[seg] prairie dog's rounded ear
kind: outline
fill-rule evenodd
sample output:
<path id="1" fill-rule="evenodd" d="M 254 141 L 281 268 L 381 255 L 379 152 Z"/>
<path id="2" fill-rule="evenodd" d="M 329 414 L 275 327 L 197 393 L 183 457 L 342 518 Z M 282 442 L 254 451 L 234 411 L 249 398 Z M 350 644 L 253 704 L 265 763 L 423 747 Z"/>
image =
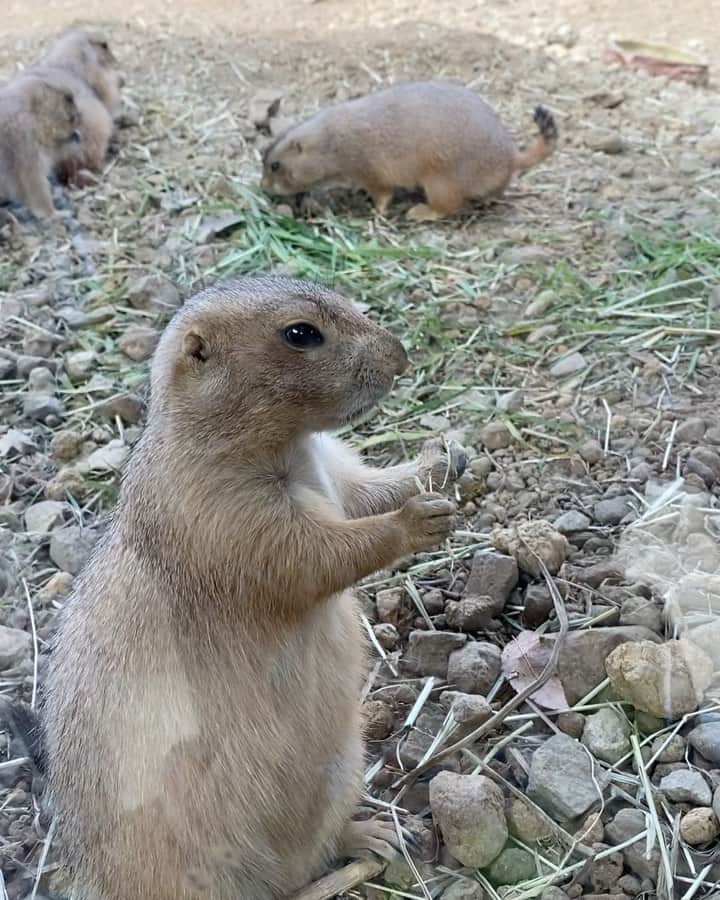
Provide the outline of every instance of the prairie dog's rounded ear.
<path id="1" fill-rule="evenodd" d="M 187 356 L 192 358 L 200 362 L 206 362 L 210 355 L 210 350 L 209 345 L 206 339 L 196 331 L 188 331 L 183 337 L 183 353 Z"/>

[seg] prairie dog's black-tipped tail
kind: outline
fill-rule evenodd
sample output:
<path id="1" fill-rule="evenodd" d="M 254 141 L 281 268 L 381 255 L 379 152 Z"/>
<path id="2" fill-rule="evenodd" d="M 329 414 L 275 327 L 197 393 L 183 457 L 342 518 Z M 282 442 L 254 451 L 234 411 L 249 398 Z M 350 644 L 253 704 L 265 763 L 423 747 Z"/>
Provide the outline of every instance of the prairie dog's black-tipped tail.
<path id="1" fill-rule="evenodd" d="M 44 732 L 41 719 L 35 711 L 23 704 L 13 702 L 5 698 L 0 698 L 0 721 L 7 723 L 10 727 L 16 740 L 23 745 L 25 753 L 33 762 L 39 772 L 45 775 L 46 765 L 46 758 Z"/>
<path id="2" fill-rule="evenodd" d="M 536 140 L 527 150 L 515 153 L 514 172 L 525 171 L 537 165 L 553 153 L 557 145 L 558 133 L 556 124 L 553 115 L 546 109 L 538 104 L 534 111 L 533 119 L 538 128 L 539 136 Z"/>

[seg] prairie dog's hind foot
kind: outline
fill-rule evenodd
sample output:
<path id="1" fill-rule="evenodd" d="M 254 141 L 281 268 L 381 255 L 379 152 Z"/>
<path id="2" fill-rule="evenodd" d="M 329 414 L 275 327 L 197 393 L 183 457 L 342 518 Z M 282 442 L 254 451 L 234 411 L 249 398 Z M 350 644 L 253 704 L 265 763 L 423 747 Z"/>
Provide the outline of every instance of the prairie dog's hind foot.
<path id="1" fill-rule="evenodd" d="M 421 203 L 413 206 L 406 212 L 406 217 L 407 221 L 426 222 L 436 221 L 443 218 L 443 213 L 437 211 L 431 208 L 428 204 Z"/>

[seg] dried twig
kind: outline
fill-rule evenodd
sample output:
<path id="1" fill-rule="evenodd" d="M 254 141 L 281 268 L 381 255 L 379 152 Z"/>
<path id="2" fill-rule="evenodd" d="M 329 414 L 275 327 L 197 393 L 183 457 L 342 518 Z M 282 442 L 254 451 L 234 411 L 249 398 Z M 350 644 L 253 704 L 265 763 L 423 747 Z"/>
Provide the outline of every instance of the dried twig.
<path id="1" fill-rule="evenodd" d="M 331 900 L 338 895 L 348 891 L 368 880 L 375 877 L 384 871 L 386 863 L 380 860 L 360 860 L 352 863 L 323 877 L 293 896 L 290 900 Z"/>

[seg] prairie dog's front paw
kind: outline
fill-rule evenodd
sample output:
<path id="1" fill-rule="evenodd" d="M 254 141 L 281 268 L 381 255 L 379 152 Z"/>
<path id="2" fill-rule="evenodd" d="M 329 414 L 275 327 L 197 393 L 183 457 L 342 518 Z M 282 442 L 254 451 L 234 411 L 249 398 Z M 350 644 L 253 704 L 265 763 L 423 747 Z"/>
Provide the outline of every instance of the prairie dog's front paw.
<path id="1" fill-rule="evenodd" d="M 433 549 L 444 541 L 452 532 L 455 522 L 456 505 L 439 493 L 426 493 L 411 497 L 397 513 L 405 533 L 406 552 L 412 552 Z"/>
<path id="2" fill-rule="evenodd" d="M 343 835 L 341 847 L 341 855 L 350 858 L 369 858 L 376 857 L 392 863 L 402 858 L 400 839 L 392 822 L 383 821 L 378 818 L 374 818 L 366 821 L 350 821 Z M 406 831 L 403 836 L 408 843 L 411 839 Z"/>
<path id="3" fill-rule="evenodd" d="M 433 491 L 446 488 L 461 477 L 467 467 L 467 458 L 464 448 L 456 441 L 445 442 L 441 439 L 435 438 L 426 442 L 422 448 L 418 462 L 419 474 L 424 483 L 429 480 L 429 483 L 424 485 Z"/>

